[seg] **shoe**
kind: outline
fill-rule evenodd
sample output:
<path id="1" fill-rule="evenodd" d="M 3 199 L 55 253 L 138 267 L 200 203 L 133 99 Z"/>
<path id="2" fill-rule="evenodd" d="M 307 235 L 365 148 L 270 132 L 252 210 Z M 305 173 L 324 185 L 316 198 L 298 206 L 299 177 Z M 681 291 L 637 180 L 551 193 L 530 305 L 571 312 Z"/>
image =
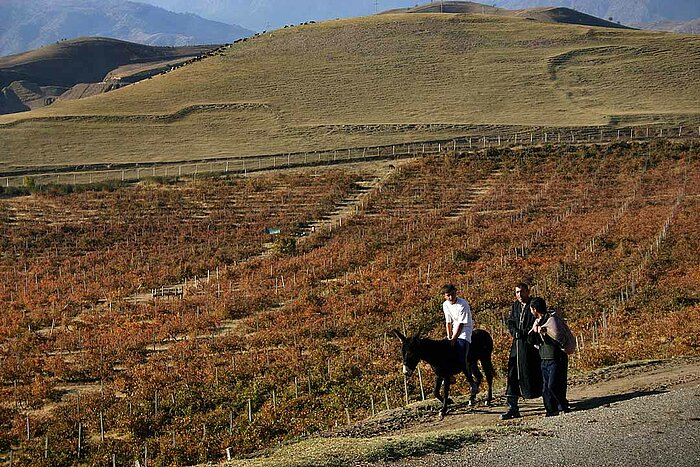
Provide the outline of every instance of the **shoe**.
<path id="1" fill-rule="evenodd" d="M 563 408 L 562 407 L 561 412 L 566 413 L 570 413 L 572 411 L 571 407 L 568 406 Z"/>
<path id="2" fill-rule="evenodd" d="M 508 420 L 518 418 L 522 417 L 521 416 L 518 410 L 510 410 L 506 412 L 502 414 L 501 413 L 500 419 L 503 420 Z"/>
<path id="3" fill-rule="evenodd" d="M 549 417 L 558 416 L 559 414 L 559 412 L 553 412 L 551 413 L 546 413 L 545 417 Z"/>

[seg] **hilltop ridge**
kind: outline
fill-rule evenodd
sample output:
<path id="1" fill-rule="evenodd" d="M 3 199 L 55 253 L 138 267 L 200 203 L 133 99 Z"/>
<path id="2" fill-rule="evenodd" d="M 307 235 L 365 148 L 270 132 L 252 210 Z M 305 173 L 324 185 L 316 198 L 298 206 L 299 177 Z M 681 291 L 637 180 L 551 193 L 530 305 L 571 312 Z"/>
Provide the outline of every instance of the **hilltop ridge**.
<path id="1" fill-rule="evenodd" d="M 389 10 L 381 13 L 384 14 L 419 13 L 474 14 L 512 16 L 547 22 L 583 25 L 614 28 L 628 28 L 619 24 L 580 12 L 570 8 L 560 7 L 539 7 L 513 10 L 496 7 L 474 2 L 464 1 L 447 1 L 443 2 L 434 2 L 413 7 Z"/>

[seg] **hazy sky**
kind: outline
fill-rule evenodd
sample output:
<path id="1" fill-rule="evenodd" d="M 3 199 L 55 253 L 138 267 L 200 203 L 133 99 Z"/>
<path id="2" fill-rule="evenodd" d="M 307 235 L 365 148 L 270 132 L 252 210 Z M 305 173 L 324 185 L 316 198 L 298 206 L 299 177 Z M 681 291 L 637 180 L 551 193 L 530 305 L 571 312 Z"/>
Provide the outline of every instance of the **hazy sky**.
<path id="1" fill-rule="evenodd" d="M 259 30 L 282 27 L 286 24 L 297 24 L 301 22 L 312 20 L 316 21 L 340 17 L 363 16 L 390 9 L 413 6 L 428 2 L 421 2 L 402 0 L 134 0 L 159 6 L 176 12 L 191 12 L 209 19 L 240 25 L 250 29 Z"/>
<path id="2" fill-rule="evenodd" d="M 191 12 L 207 18 L 232 24 L 237 24 L 253 30 L 273 29 L 289 24 L 297 24 L 304 21 L 368 15 L 393 8 L 410 7 L 430 2 L 426 1 L 406 0 L 134 0 L 159 6 L 177 12 Z M 605 18 L 612 16 L 626 24 L 635 21 L 652 21 L 664 18 L 670 19 L 689 20 L 700 16 L 700 0 L 480 0 L 479 3 L 514 9 L 545 5 L 570 7 L 586 13 Z"/>

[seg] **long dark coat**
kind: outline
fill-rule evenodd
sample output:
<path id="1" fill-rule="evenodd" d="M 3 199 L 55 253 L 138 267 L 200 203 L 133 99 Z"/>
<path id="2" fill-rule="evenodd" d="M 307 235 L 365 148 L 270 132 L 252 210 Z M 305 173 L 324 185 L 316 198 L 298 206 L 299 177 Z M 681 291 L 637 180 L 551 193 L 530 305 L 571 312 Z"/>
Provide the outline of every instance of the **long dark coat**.
<path id="1" fill-rule="evenodd" d="M 524 307 L 518 300 L 513 303 L 508 321 L 509 332 L 513 338 L 508 366 L 508 380 L 506 396 L 521 396 L 526 399 L 539 398 L 542 394 L 542 381 L 541 362 L 538 350 L 527 341 L 527 336 L 536 319 L 530 311 L 530 299 Z"/>

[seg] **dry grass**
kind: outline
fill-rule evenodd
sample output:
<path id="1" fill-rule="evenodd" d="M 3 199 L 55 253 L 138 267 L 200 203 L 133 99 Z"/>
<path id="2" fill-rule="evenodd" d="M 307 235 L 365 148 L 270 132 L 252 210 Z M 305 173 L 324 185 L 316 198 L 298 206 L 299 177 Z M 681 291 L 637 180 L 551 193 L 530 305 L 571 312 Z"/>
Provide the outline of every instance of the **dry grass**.
<path id="1" fill-rule="evenodd" d="M 27 120 L 0 128 L 0 141 L 6 151 L 0 162 L 0 171 L 20 163 L 31 165 L 116 161 L 179 160 L 228 154 L 253 154 L 396 143 L 409 140 L 454 137 L 455 130 L 429 129 L 427 124 L 477 124 L 538 126 L 603 125 L 623 119 L 627 124 L 648 123 L 650 116 L 673 122 L 698 119 L 700 96 L 700 37 L 543 23 L 524 19 L 473 15 L 410 15 L 389 15 L 334 21 L 282 30 L 233 46 L 225 55 L 204 60 L 171 73 L 97 97 L 61 103 L 34 112 L 0 117 L 0 124 Z M 169 120 L 114 118 L 120 116 L 174 114 L 189 106 L 216 103 L 247 105 L 218 110 L 204 110 Z M 55 119 L 61 116 L 79 116 L 67 121 Z M 86 121 L 83 116 L 99 116 Z"/>
<path id="2" fill-rule="evenodd" d="M 467 445 L 482 441 L 487 437 L 528 430 L 526 428 L 511 426 L 504 427 L 474 427 L 452 430 L 444 430 L 431 432 L 366 438 L 313 438 L 287 445 L 273 451 L 267 456 L 229 462 L 222 465 L 231 466 L 269 467 L 298 466 L 343 466 L 361 463 L 395 460 L 415 456 L 421 456 L 431 453 L 441 453 L 453 451 Z"/>

